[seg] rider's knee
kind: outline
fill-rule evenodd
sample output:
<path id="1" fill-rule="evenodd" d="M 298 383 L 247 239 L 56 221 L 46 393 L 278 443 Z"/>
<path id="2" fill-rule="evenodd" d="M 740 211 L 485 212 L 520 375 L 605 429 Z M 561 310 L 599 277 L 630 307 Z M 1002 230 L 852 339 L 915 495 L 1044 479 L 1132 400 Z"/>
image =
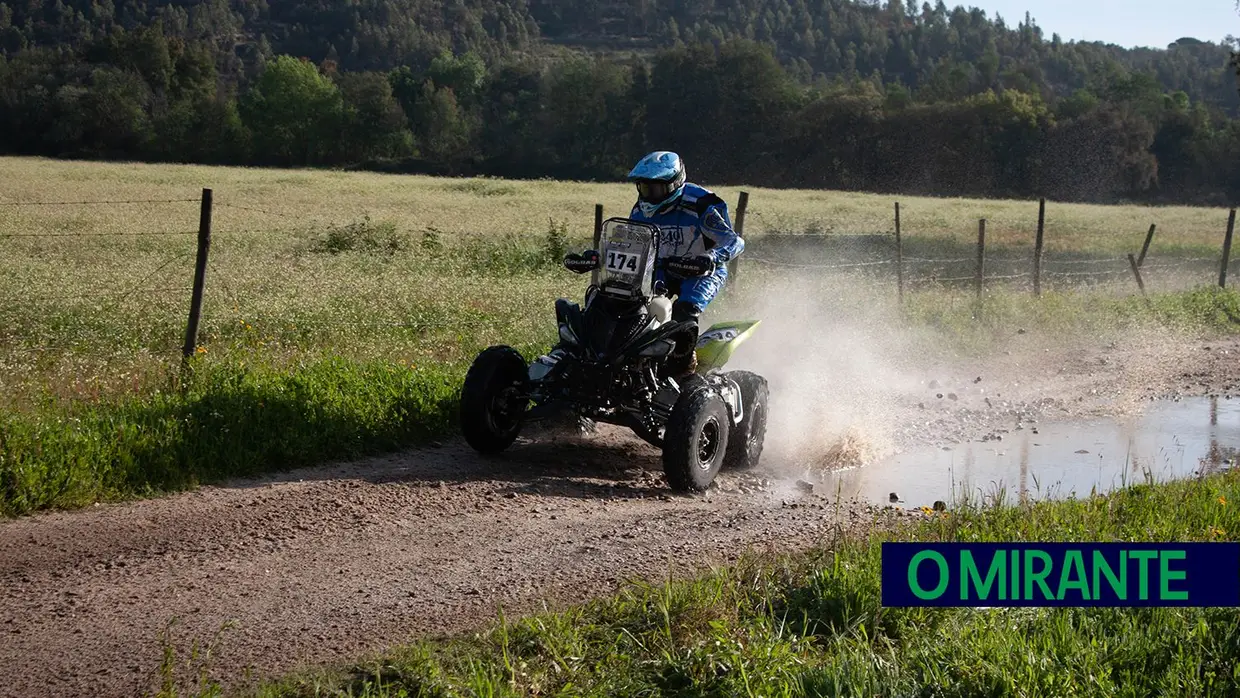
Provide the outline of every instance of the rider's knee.
<path id="1" fill-rule="evenodd" d="M 698 305 L 689 301 L 677 300 L 672 307 L 672 320 L 676 322 L 690 321 L 697 322 L 702 314 L 702 308 Z"/>

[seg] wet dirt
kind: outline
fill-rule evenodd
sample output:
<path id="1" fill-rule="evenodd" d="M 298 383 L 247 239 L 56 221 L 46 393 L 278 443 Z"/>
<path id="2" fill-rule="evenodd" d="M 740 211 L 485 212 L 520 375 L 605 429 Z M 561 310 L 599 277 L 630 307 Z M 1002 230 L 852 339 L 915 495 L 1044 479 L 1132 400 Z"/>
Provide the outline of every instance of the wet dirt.
<path id="1" fill-rule="evenodd" d="M 897 503 L 911 507 L 932 506 L 939 500 L 950 506 L 967 496 L 974 501 L 992 501 L 1001 494 L 1010 501 L 1084 496 L 1147 481 L 1162 481 L 1218 472 L 1233 467 L 1240 456 L 1240 398 L 1214 397 L 1180 398 L 1155 402 L 1140 416 L 1060 422 L 1017 421 L 1011 428 L 997 430 L 964 444 L 925 449 L 827 473 L 812 482 L 816 490 L 878 504 L 890 502 L 890 493 L 897 493 Z"/>
<path id="2" fill-rule="evenodd" d="M 500 457 L 481 458 L 456 443 L 355 463 L 333 465 L 215 486 L 178 496 L 0 521 L 0 665 L 7 669 L 2 696 L 129 696 L 157 689 L 162 634 L 175 618 L 167 639 L 182 662 L 193 644 L 216 642 L 209 674 L 234 689 L 245 685 L 247 669 L 258 677 L 354 658 L 429 634 L 465 631 L 490 623 L 501 606 L 507 615 L 570 603 L 610 592 L 631 577 L 662 579 L 733 559 L 744 548 L 791 550 L 874 525 L 873 508 L 835 500 L 835 492 L 807 491 L 797 482 L 823 469 L 865 457 L 869 441 L 863 430 L 854 443 L 836 438 L 808 455 L 780 447 L 790 434 L 774 433 L 760 472 L 724 474 L 709 494 L 677 497 L 665 488 L 657 452 L 622 430 L 604 428 L 595 436 L 523 443 Z M 957 446 L 1016 425 L 1140 414 L 1153 397 L 1240 393 L 1240 342 L 1177 342 L 1160 338 L 1133 345 L 1052 350 L 1037 347 L 981 362 L 964 359 L 914 365 L 921 383 L 884 394 L 883 440 L 898 452 Z M 876 484 L 899 472 L 872 468 L 866 473 Z M 775 414 L 783 384 L 773 380 L 771 411 Z"/>

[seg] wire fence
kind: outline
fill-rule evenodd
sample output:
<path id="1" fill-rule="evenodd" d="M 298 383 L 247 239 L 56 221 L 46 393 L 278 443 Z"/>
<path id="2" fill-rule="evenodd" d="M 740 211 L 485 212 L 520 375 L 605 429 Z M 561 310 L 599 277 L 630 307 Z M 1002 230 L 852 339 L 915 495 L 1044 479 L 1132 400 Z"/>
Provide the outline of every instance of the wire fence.
<path id="1" fill-rule="evenodd" d="M 972 284 L 979 296 L 995 286 L 1030 289 L 1037 296 L 1050 285 L 1061 284 L 1075 288 L 1108 284 L 1146 295 L 1152 287 L 1170 290 L 1175 284 L 1227 286 L 1236 209 L 1229 213 L 1219 257 L 1148 257 L 1156 229 L 1152 224 L 1141 248 L 1125 255 L 1047 255 L 1045 249 L 1045 201 L 1038 202 L 1038 226 L 1033 246 L 1019 250 L 986 248 L 986 219 L 979 219 L 976 245 L 938 240 L 903 230 L 899 202 L 895 203 L 890 227 L 875 220 L 876 234 L 787 234 L 757 211 L 748 210 L 748 193 L 743 191 L 734 216 L 736 228 L 743 236 L 746 221 L 761 229 L 757 235 L 747 236 L 746 253 L 730 264 L 731 284 L 743 279 L 753 270 L 793 271 L 843 279 L 869 288 L 894 290 L 901 302 L 908 290 Z M 85 201 L 0 201 L 0 211 L 32 207 L 154 206 L 198 203 L 198 227 L 178 226 L 168 230 L 35 230 L 0 233 L 0 241 L 21 239 L 138 237 L 183 238 L 194 247 L 163 256 L 134 283 L 84 292 L 76 290 L 59 293 L 20 292 L 15 298 L 0 299 L 0 314 L 8 304 L 60 304 L 76 301 L 89 302 L 97 312 L 113 311 L 129 300 L 181 304 L 184 331 L 178 343 L 184 358 L 201 351 L 200 334 L 204 328 L 214 331 L 238 318 L 212 317 L 204 325 L 201 311 L 209 280 L 219 291 L 211 296 L 241 315 L 241 307 L 255 299 L 234 283 L 212 256 L 214 236 L 295 234 L 308 228 L 301 216 L 261 207 L 215 201 L 211 189 L 204 189 L 200 198 L 128 199 Z M 329 320 L 302 317 L 295 321 L 303 330 L 317 332 L 404 330 L 425 331 L 435 323 L 423 321 L 398 322 L 372 317 L 339 317 Z M 279 227 L 246 227 L 213 229 L 214 210 L 228 209 L 270 217 Z M 56 343 L 39 346 L 8 346 L 20 351 L 73 349 Z M 21 339 L 0 326 L 0 347 Z M 595 205 L 595 240 L 601 231 L 602 205 Z"/>
<path id="2" fill-rule="evenodd" d="M 1039 200 L 1035 242 L 1017 255 L 1008 247 L 997 255 L 986 248 L 986 219 L 979 219 L 977 243 L 968 255 L 950 254 L 931 256 L 903 254 L 906 247 L 927 251 L 934 247 L 961 250 L 967 246 L 956 241 L 933 240 L 909 235 L 901 230 L 900 203 L 894 203 L 892 223 L 884 232 L 868 234 L 787 233 L 769 224 L 759 212 L 747 212 L 765 229 L 747 244 L 745 254 L 731 265 L 734 276 L 744 267 L 779 269 L 875 280 L 881 273 L 902 299 L 906 288 L 972 283 L 978 295 L 999 284 L 1006 288 L 1024 288 L 1039 296 L 1051 281 L 1070 288 L 1109 285 L 1145 295 L 1150 290 L 1146 281 L 1156 280 L 1161 290 L 1180 290 L 1214 282 L 1225 289 L 1231 265 L 1230 250 L 1235 224 L 1235 208 L 1229 212 L 1219 257 L 1165 257 L 1151 263 L 1146 261 L 1157 229 L 1151 224 L 1139 253 L 1054 256 L 1045 254 L 1045 200 Z M 736 218 L 743 222 L 746 213 L 742 209 Z"/>

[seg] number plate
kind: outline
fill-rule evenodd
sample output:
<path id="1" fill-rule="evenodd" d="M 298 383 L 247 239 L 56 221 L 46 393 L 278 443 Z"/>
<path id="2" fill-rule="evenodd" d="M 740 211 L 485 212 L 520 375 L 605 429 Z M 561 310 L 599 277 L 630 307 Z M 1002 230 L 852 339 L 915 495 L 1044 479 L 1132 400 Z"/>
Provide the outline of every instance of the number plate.
<path id="1" fill-rule="evenodd" d="M 634 274 L 638 273 L 641 262 L 641 255 L 618 250 L 613 247 L 609 247 L 607 251 L 604 263 L 607 270 L 611 272 L 615 272 L 625 274 Z"/>

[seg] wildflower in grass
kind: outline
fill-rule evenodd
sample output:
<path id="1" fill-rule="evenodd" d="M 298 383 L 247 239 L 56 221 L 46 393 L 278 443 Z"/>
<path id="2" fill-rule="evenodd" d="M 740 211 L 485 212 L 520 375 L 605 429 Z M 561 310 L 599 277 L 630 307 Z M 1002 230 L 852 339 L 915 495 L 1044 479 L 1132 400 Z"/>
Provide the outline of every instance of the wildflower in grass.
<path id="1" fill-rule="evenodd" d="M 1226 500 L 1225 496 L 1221 496 L 1217 499 L 1221 505 L 1226 505 Z"/>

